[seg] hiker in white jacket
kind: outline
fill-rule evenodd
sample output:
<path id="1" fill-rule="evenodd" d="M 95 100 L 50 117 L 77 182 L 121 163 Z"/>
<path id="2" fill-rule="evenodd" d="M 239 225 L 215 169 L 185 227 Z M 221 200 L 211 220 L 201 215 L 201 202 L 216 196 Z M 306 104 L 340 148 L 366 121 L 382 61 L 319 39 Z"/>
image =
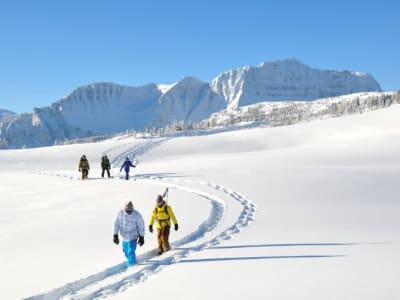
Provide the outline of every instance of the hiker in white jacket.
<path id="1" fill-rule="evenodd" d="M 123 251 L 127 259 L 127 263 L 128 267 L 136 264 L 136 255 L 135 253 L 137 245 L 142 246 L 144 243 L 144 221 L 141 215 L 138 211 L 134 210 L 132 202 L 128 202 L 123 210 L 119 212 L 116 219 L 114 223 L 114 230 L 113 241 L 117 246 L 119 243 L 119 233 L 123 239 L 122 244 Z"/>

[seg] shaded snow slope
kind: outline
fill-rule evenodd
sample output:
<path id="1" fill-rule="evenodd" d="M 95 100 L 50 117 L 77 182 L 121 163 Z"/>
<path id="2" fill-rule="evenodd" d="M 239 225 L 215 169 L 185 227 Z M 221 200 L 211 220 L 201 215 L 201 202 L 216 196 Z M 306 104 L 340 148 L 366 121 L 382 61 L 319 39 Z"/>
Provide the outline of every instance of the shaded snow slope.
<path id="1" fill-rule="evenodd" d="M 4 121 L 7 121 L 16 116 L 16 113 L 12 112 L 8 110 L 6 110 L 0 109 L 0 123 Z"/>
<path id="2" fill-rule="evenodd" d="M 14 148 L 37 147 L 51 145 L 59 141 L 89 136 L 93 134 L 89 131 L 72 126 L 66 122 L 59 112 L 48 111 L 50 109 L 35 109 L 33 114 L 22 114 L 17 116 L 6 122 L 0 123 L 0 148 Z"/>
<path id="3" fill-rule="evenodd" d="M 50 109 L 54 111 L 59 111 L 67 123 L 83 129 L 89 130 L 97 134 L 107 134 L 119 132 L 132 128 L 141 129 L 148 127 L 151 123 L 152 117 L 161 93 L 156 84 L 151 84 L 139 87 L 130 87 L 112 84 L 113 83 L 101 83 L 79 88 L 74 91 L 63 99 L 52 105 Z"/>
<path id="4" fill-rule="evenodd" d="M 159 105 L 156 112 L 154 123 L 158 126 L 165 126 L 171 124 L 176 121 L 183 121 L 186 123 L 198 122 L 209 116 L 211 112 L 217 111 L 223 109 L 225 106 L 225 102 L 219 95 L 212 91 L 209 85 L 193 77 L 186 77 L 178 82 L 171 88 L 164 93 L 160 99 Z"/>

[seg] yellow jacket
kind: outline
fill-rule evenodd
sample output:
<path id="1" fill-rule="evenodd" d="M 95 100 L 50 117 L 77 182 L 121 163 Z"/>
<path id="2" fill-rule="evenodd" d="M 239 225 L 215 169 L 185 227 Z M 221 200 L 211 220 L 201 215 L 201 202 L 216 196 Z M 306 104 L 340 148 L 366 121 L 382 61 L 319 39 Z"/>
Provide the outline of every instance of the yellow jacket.
<path id="1" fill-rule="evenodd" d="M 171 226 L 171 218 L 174 225 L 178 223 L 176 218 L 171 207 L 165 203 L 160 207 L 157 204 L 153 210 L 150 220 L 150 225 L 154 225 L 153 224 L 155 220 L 157 223 L 157 228 L 162 228 L 166 226 Z"/>

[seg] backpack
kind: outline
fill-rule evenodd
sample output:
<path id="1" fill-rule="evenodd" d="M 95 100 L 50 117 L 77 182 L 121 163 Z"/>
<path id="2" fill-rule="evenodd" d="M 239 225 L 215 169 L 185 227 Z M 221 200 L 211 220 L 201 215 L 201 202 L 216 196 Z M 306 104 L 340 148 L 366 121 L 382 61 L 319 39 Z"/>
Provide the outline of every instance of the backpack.
<path id="1" fill-rule="evenodd" d="M 163 220 L 158 219 L 158 217 L 157 217 L 157 221 L 161 227 L 161 223 L 167 223 L 168 226 L 171 218 L 168 212 L 168 207 L 167 203 L 166 205 L 160 208 L 161 207 L 156 206 L 156 209 L 155 207 L 157 214 L 157 215 L 161 212 L 164 212 L 168 217 L 167 219 L 163 219 Z"/>
<path id="2" fill-rule="evenodd" d="M 157 206 L 156 208 L 157 214 L 161 212 L 164 212 L 168 217 L 167 221 L 168 220 L 170 220 L 170 217 L 168 211 L 168 207 L 170 207 L 166 204 L 165 206 L 161 207 L 161 208 Z"/>

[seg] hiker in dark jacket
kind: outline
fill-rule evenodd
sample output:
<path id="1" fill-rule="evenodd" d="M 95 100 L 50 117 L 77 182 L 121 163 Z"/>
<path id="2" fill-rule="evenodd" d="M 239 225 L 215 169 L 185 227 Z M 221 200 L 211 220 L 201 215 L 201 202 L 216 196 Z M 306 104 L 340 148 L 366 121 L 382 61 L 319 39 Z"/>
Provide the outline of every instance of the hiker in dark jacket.
<path id="1" fill-rule="evenodd" d="M 127 157 L 122 165 L 120 169 L 120 173 L 121 172 L 123 168 L 124 169 L 126 174 L 125 179 L 128 180 L 129 180 L 129 176 L 130 168 L 133 167 L 135 168 L 136 166 L 132 164 L 132 163 L 128 157 Z"/>
<path id="2" fill-rule="evenodd" d="M 108 155 L 104 155 L 101 160 L 102 175 L 101 173 L 102 178 L 104 178 L 105 171 L 106 173 L 107 171 L 108 178 L 110 178 L 110 171 L 111 167 L 110 162 L 107 156 Z"/>
<path id="3" fill-rule="evenodd" d="M 88 174 L 90 169 L 89 163 L 85 155 L 83 155 L 80 160 L 79 165 L 79 172 L 81 172 L 81 179 L 83 180 L 88 178 Z"/>

